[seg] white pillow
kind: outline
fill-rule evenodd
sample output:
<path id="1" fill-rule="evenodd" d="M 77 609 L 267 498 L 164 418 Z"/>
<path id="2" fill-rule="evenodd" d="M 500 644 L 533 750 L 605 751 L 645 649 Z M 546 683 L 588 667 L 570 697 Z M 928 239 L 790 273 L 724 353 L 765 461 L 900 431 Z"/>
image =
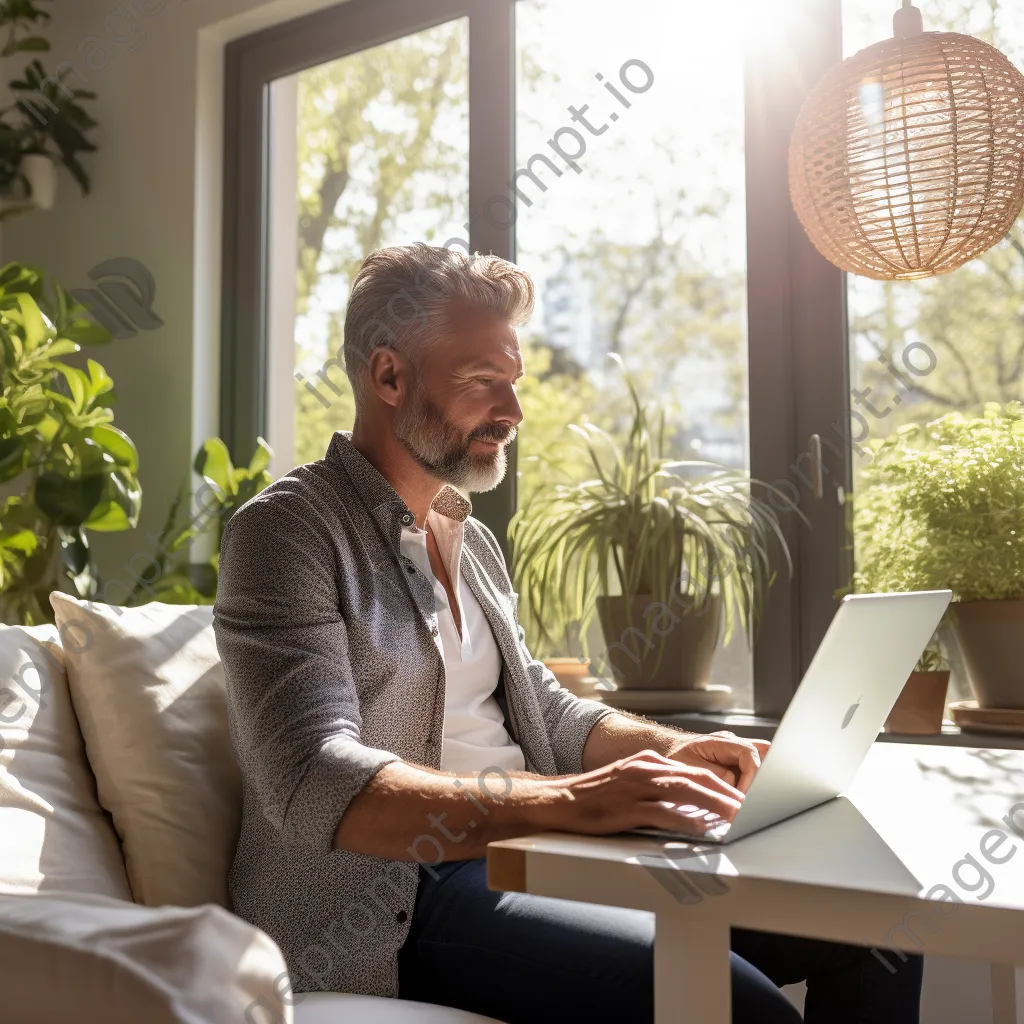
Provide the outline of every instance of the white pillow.
<path id="1" fill-rule="evenodd" d="M 82 891 L 131 900 L 120 846 L 110 819 L 97 802 L 96 784 L 88 764 L 78 724 L 71 702 L 57 630 L 54 626 L 25 627 L 0 625 L 0 893 L 21 893 Z"/>
<path id="2" fill-rule="evenodd" d="M 351 1021 L 360 1024 L 500 1024 L 496 1019 L 441 1005 L 429 1004 L 409 1000 L 335 993 L 308 993 L 293 995 L 295 1024 L 346 1024 Z"/>
<path id="3" fill-rule="evenodd" d="M 127 871 L 135 901 L 150 906 L 165 904 L 188 906 L 211 902 L 227 906 L 227 878 L 238 837 L 241 808 L 241 780 L 229 733 L 223 674 L 212 627 L 212 607 L 151 604 L 132 609 L 82 601 L 53 592 L 51 600 L 64 649 L 70 687 L 102 805 L 109 810 L 122 843 Z"/>
<path id="4" fill-rule="evenodd" d="M 54 897 L 0 896 L 0 962 L 3 966 L 3 1020 L 48 1024 L 293 1024 L 293 1010 L 282 999 L 288 996 L 284 960 L 279 949 L 266 934 L 217 906 L 145 908 L 131 903 L 83 894 Z"/>

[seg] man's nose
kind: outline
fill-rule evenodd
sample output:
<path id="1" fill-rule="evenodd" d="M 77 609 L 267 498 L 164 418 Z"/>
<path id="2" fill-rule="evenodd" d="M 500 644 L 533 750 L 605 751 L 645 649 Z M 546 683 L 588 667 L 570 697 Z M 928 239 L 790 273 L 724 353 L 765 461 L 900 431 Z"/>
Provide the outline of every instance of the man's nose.
<path id="1" fill-rule="evenodd" d="M 494 417 L 497 422 L 507 423 L 511 426 L 517 426 L 523 421 L 523 411 L 514 387 L 510 385 L 503 391 L 502 399 L 499 405 L 494 411 Z"/>

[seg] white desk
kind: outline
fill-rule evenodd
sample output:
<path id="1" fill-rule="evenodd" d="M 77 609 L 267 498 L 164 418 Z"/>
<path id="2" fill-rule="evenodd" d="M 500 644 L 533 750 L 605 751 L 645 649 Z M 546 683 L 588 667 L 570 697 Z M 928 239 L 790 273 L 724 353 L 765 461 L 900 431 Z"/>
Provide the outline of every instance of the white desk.
<path id="1" fill-rule="evenodd" d="M 994 1024 L 1012 1024 L 1017 1020 L 1013 965 L 1024 965 L 1024 752 L 877 742 L 846 797 L 723 847 L 630 836 L 596 837 L 549 833 L 491 844 L 487 853 L 490 888 L 652 911 L 656 916 L 655 963 L 655 1012 L 657 1024 L 729 1024 L 731 1018 L 728 955 L 730 926 L 871 945 L 898 968 L 898 950 L 992 963 Z M 1016 834 L 1003 820 L 1017 803 Z"/>

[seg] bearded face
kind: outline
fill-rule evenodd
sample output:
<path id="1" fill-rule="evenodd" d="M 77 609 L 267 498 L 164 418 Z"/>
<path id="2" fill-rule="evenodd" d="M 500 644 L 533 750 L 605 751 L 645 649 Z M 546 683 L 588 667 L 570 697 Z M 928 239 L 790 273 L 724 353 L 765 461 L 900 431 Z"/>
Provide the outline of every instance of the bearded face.
<path id="1" fill-rule="evenodd" d="M 396 414 L 394 430 L 397 438 L 420 466 L 438 480 L 467 492 L 486 492 L 496 487 L 504 477 L 507 469 L 507 449 L 516 436 L 516 427 L 498 423 L 482 423 L 466 433 L 446 418 L 429 397 L 421 381 L 417 380 L 415 390 Z"/>

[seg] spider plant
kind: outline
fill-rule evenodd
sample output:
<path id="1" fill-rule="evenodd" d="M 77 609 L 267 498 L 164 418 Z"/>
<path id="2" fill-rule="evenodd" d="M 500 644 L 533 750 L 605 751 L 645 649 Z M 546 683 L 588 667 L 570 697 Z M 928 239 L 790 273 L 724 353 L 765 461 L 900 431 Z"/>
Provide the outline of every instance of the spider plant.
<path id="1" fill-rule="evenodd" d="M 716 602 L 721 604 L 726 642 L 738 625 L 752 642 L 762 617 L 767 596 L 775 575 L 771 550 L 774 537 L 791 574 L 791 558 L 776 510 L 800 512 L 784 493 L 741 472 L 706 461 L 673 461 L 666 456 L 665 413 L 660 409 L 653 426 L 651 412 L 641 400 L 634 379 L 623 371 L 631 406 L 631 420 L 624 442 L 593 424 L 571 425 L 577 466 L 581 455 L 596 475 L 582 482 L 555 483 L 540 490 L 512 520 L 513 568 L 517 586 L 546 642 L 553 639 L 551 624 L 577 623 L 583 637 L 597 610 L 597 598 L 621 595 L 629 609 L 635 597 L 650 597 L 651 607 L 670 606 L 700 615 Z M 646 622 L 646 637 L 651 638 L 651 621 Z"/>

